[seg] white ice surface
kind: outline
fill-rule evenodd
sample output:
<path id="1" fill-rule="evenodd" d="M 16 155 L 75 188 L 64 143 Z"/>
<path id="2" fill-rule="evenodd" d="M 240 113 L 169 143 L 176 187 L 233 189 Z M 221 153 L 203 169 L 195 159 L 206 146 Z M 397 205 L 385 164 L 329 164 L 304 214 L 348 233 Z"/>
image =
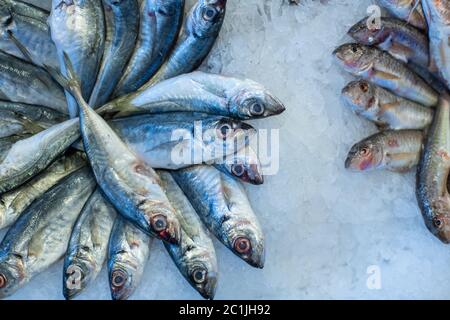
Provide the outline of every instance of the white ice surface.
<path id="1" fill-rule="evenodd" d="M 267 246 L 266 265 L 263 270 L 252 269 L 216 242 L 221 277 L 216 299 L 337 299 L 450 298 L 450 248 L 440 242 L 427 231 L 417 206 L 414 192 L 415 175 L 384 172 L 361 174 L 346 172 L 343 163 L 347 152 L 353 143 L 374 132 L 375 128 L 343 107 L 339 100 L 340 89 L 352 78 L 343 73 L 332 61 L 331 52 L 339 44 L 349 40 L 345 35 L 348 28 L 365 15 L 369 0 L 331 0 L 326 4 L 311 0 L 300 6 L 280 5 L 283 0 L 228 0 L 227 17 L 217 45 L 203 69 L 228 75 L 251 78 L 264 84 L 286 104 L 288 110 L 282 116 L 256 122 L 259 128 L 281 128 L 281 171 L 275 176 L 267 177 L 265 185 L 258 187 L 248 187 L 249 196 L 265 232 Z M 138 299 L 201 299 L 180 275 L 161 245 L 157 244 L 154 248 L 141 285 L 133 298 Z M 62 299 L 62 263 L 58 264 L 34 279 L 11 298 L 19 299 Z M 79 299 L 109 299 L 109 293 L 106 274 L 105 269 L 95 283 Z M 367 287 L 367 267 L 377 265 L 381 272 L 381 290 L 372 290 Z"/>

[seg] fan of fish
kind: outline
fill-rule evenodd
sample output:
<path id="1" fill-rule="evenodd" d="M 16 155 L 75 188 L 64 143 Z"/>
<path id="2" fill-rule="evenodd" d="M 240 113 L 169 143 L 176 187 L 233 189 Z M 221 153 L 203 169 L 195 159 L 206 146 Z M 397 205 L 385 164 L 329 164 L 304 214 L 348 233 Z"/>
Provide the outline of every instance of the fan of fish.
<path id="1" fill-rule="evenodd" d="M 345 44 L 336 49 L 333 54 L 339 64 L 346 70 L 361 79 L 350 83 L 342 90 L 342 102 L 358 115 L 373 122 L 381 131 L 352 146 L 345 163 L 345 167 L 355 171 L 386 169 L 398 172 L 405 172 L 417 167 L 416 197 L 426 225 L 430 232 L 444 243 L 450 243 L 450 198 L 449 189 L 450 149 L 450 59 L 450 1 L 434 0 L 379 0 L 378 3 L 393 17 L 383 17 L 379 20 L 375 17 L 365 18 L 353 26 L 348 33 L 356 42 Z"/>
<path id="2" fill-rule="evenodd" d="M 256 129 L 241 121 L 278 115 L 285 110 L 283 103 L 257 82 L 196 71 L 211 50 L 220 31 L 226 13 L 226 0 L 199 0 L 186 14 L 184 0 L 53 0 L 49 5 L 50 11 L 18 0 L 0 0 L 0 228 L 10 227 L 0 245 L 0 297 L 7 297 L 58 260 L 64 257 L 63 292 L 65 298 L 73 299 L 92 283 L 106 262 L 112 299 L 127 299 L 138 286 L 151 250 L 152 238 L 162 240 L 168 253 L 184 278 L 205 298 L 213 299 L 220 274 L 210 233 L 252 267 L 264 268 L 264 238 L 261 228 L 240 182 L 263 184 L 263 176 L 256 152 L 251 147 L 249 141 Z M 410 129 L 420 129 L 431 122 L 432 111 L 412 102 L 404 102 L 405 108 L 418 110 Z M 438 96 L 427 85 L 408 74 L 422 103 L 435 104 Z M 174 150 L 183 155 L 191 155 L 193 151 L 201 153 L 200 161 L 174 161 Z M 420 144 L 421 134 L 411 130 L 411 143 Z M 181 132 L 177 140 L 172 139 L 174 132 Z M 197 124 L 200 120 L 202 125 L 199 136 Z"/>

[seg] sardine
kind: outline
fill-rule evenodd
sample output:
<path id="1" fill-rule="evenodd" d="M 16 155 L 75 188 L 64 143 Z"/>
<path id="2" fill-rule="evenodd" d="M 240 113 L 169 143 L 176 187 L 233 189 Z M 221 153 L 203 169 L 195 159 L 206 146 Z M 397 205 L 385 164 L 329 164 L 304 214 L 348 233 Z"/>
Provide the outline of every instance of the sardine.
<path id="1" fill-rule="evenodd" d="M 49 267 L 63 256 L 68 244 L 72 228 L 84 204 L 95 188 L 95 182 L 89 169 L 85 168 L 77 171 L 65 178 L 39 198 L 27 209 L 7 232 L 0 245 L 0 297 L 3 298 L 12 294 L 35 276 Z"/>
<path id="2" fill-rule="evenodd" d="M 31 203 L 37 199 L 44 193 L 56 184 L 62 179 L 75 171 L 86 165 L 86 159 L 80 152 L 70 152 L 70 154 L 65 155 L 56 161 L 47 169 L 25 184 L 9 192 L 4 193 L 0 195 L 0 229 L 8 227 L 14 222 Z"/>
<path id="3" fill-rule="evenodd" d="M 115 222 L 113 228 L 109 242 L 108 249 L 108 272 L 111 295 L 113 300 L 126 300 L 132 295 L 139 284 L 150 253 L 151 238 L 147 235 L 122 218 L 118 217 Z"/>
<path id="4" fill-rule="evenodd" d="M 423 216 L 426 225 L 430 232 L 440 239 L 444 243 L 450 243 L 450 196 L 447 188 L 447 184 L 450 168 L 450 97 L 447 95 L 442 95 L 436 111 L 436 115 L 428 133 L 417 172 L 417 183 L 416 192 L 417 200 Z"/>
<path id="5" fill-rule="evenodd" d="M 159 69 L 177 40 L 183 17 L 184 6 L 185 0 L 145 0 L 141 2 L 140 11 L 140 23 L 138 39 L 132 56 L 120 81 L 113 96 L 118 97 L 136 91 L 149 80 Z"/>
<path id="6" fill-rule="evenodd" d="M 396 172 L 406 172 L 418 164 L 423 143 L 423 132 L 418 130 L 386 130 L 368 137 L 354 145 L 349 152 L 345 164 L 345 168 L 354 171 L 367 171 L 381 169 L 385 169 Z"/>
<path id="7" fill-rule="evenodd" d="M 211 233 L 228 248 L 239 257 L 255 268 L 263 268 L 265 259 L 264 238 L 262 231 L 256 216 L 251 207 L 246 194 L 241 185 L 231 177 L 219 171 L 213 167 L 205 166 L 195 166 L 189 168 L 171 172 L 173 176 L 192 204 L 198 214 Z"/>
<path id="8" fill-rule="evenodd" d="M 356 76 L 359 76 L 373 83 L 389 90 L 402 97 L 412 100 L 425 106 L 434 106 L 437 104 L 439 97 L 438 93 L 416 74 L 408 69 L 406 65 L 392 57 L 391 55 L 376 48 L 366 46 L 359 44 L 352 43 L 345 44 L 336 49 L 333 54 L 340 65 L 347 71 Z"/>
<path id="9" fill-rule="evenodd" d="M 112 101 L 99 109 L 99 113 L 111 116 L 120 117 L 144 113 L 181 112 L 199 112 L 241 119 L 249 119 L 262 118 L 280 114 L 285 110 L 283 103 L 265 88 L 261 85 L 251 80 L 242 80 L 234 78 L 200 72 L 197 71 L 161 82 L 150 88 L 127 95 Z"/>
<path id="10" fill-rule="evenodd" d="M 385 8 L 393 15 L 398 18 L 403 20 L 418 28 L 423 30 L 427 29 L 427 24 L 425 19 L 423 10 L 421 5 L 420 0 L 376 0 L 380 5 Z"/>
<path id="11" fill-rule="evenodd" d="M 430 125 L 433 119 L 434 112 L 431 108 L 425 107 L 412 101 L 399 97 L 384 89 L 368 82 L 364 80 L 350 82 L 342 91 L 342 99 L 345 105 L 349 107 L 356 114 L 365 118 L 374 123 L 381 129 L 391 129 L 395 130 L 406 129 L 425 129 Z"/>
<path id="12" fill-rule="evenodd" d="M 106 103 L 113 92 L 121 77 L 133 51 L 136 41 L 139 25 L 139 8 L 137 0 L 103 0 L 106 27 L 105 48 L 100 68 L 89 102 L 92 107 L 96 108 Z"/>
<path id="13" fill-rule="evenodd" d="M 113 225 L 116 216 L 116 212 L 112 205 L 106 200 L 98 188 L 87 201 L 76 222 L 71 235 L 64 262 L 63 279 L 63 293 L 66 299 L 72 299 L 93 282 L 101 270 L 106 259 L 107 253 L 108 243 Z"/>
<path id="14" fill-rule="evenodd" d="M 429 44 L 427 36 L 421 31 L 410 25 L 406 24 L 402 21 L 394 18 L 386 18 L 382 17 L 380 21 L 380 27 L 369 25 L 369 18 L 365 18 L 353 26 L 348 32 L 351 37 L 358 42 L 365 45 L 374 45 L 383 50 L 386 51 L 396 58 L 406 63 L 411 62 L 419 65 L 425 68 L 429 67 Z"/>
<path id="15" fill-rule="evenodd" d="M 214 44 L 222 26 L 226 10 L 226 4 L 227 0 L 199 0 L 191 10 L 187 17 L 175 47 L 166 61 L 155 75 L 138 90 L 144 90 L 164 80 L 172 78 L 182 74 L 190 72 L 198 68 L 209 53 Z"/>
<path id="16" fill-rule="evenodd" d="M 103 8 L 101 0 L 52 0 L 52 10 L 49 18 L 49 22 L 52 38 L 56 45 L 60 62 L 60 69 L 65 76 L 67 74 L 63 57 L 66 53 L 72 62 L 76 73 L 81 82 L 83 98 L 88 101 L 95 84 L 102 57 L 104 50 L 105 30 Z M 70 93 L 66 92 L 67 102 L 69 113 L 72 118 L 78 115 L 78 107 L 76 102 Z"/>

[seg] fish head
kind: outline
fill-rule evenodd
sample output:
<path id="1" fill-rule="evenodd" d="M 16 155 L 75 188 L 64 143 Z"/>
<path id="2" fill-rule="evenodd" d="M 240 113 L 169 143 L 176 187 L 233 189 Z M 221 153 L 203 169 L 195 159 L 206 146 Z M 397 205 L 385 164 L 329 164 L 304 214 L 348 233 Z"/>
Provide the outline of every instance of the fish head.
<path id="1" fill-rule="evenodd" d="M 286 108 L 281 101 L 261 85 L 253 82 L 254 81 L 244 81 L 242 86 L 236 93 L 232 95 L 229 101 L 229 108 L 233 114 L 238 114 L 243 119 L 252 119 L 263 118 L 280 114 L 284 112 Z"/>
<path id="2" fill-rule="evenodd" d="M 389 35 L 386 31 L 383 23 L 379 24 L 375 23 L 375 20 L 367 18 L 364 18 L 349 29 L 348 34 L 350 36 L 359 43 L 366 45 L 376 45 L 384 42 Z"/>
<path id="3" fill-rule="evenodd" d="M 264 237 L 259 226 L 247 219 L 241 219 L 234 222 L 228 230 L 228 240 L 230 249 L 238 256 L 252 266 L 263 269 L 265 261 L 265 256 Z"/>
<path id="4" fill-rule="evenodd" d="M 369 138 L 358 143 L 353 146 L 349 152 L 345 162 L 345 168 L 354 171 L 367 171 L 372 170 L 376 168 L 382 163 L 383 159 L 383 151 L 382 147 L 378 144 L 374 142 Z"/>
<path id="5" fill-rule="evenodd" d="M 19 289 L 23 284 L 26 280 L 26 275 L 23 258 L 20 254 L 10 253 L 0 258 L 0 298 L 4 298 L 11 295 Z"/>
<path id="6" fill-rule="evenodd" d="M 135 290 L 138 285 L 139 280 L 139 276 L 135 276 L 137 272 L 136 266 L 136 262 L 132 259 L 130 260 L 129 254 L 124 252 L 115 257 L 120 257 L 117 261 L 112 261 L 112 265 L 109 269 L 109 282 L 110 286 L 111 296 L 113 300 L 125 300 L 129 298 Z"/>
<path id="7" fill-rule="evenodd" d="M 183 7 L 184 0 L 157 0 L 155 1 L 154 2 L 154 11 L 158 13 L 158 14 L 166 17 L 170 17 L 174 16 L 179 12 L 181 12 L 181 8 Z"/>
<path id="8" fill-rule="evenodd" d="M 250 125 L 235 119 L 218 117 L 213 117 L 208 119 L 202 120 L 203 136 L 202 136 L 203 144 L 214 151 L 223 152 L 224 145 L 228 148 L 232 148 L 234 150 L 227 150 L 236 152 L 249 143 L 251 137 L 253 137 L 256 133 L 256 129 Z"/>
<path id="9" fill-rule="evenodd" d="M 438 212 L 438 213 L 426 220 L 426 224 L 429 230 L 439 239 L 444 243 L 450 243 L 450 217 L 447 212 Z M 437 208 L 437 211 L 441 211 L 440 208 Z"/>
<path id="10" fill-rule="evenodd" d="M 338 63 L 346 70 L 351 73 L 355 74 L 359 74 L 366 71 L 371 68 L 373 63 L 374 57 L 370 48 L 366 46 L 360 44 L 354 43 L 349 43 L 340 46 L 332 53 Z"/>
<path id="11" fill-rule="evenodd" d="M 252 150 L 250 151 L 247 147 L 236 154 L 232 155 L 225 162 L 226 171 L 236 178 L 245 182 L 250 183 L 256 185 L 260 185 L 264 183 L 264 176 L 262 170 L 262 166 L 260 162 L 256 153 Z"/>
<path id="12" fill-rule="evenodd" d="M 365 112 L 370 109 L 377 103 L 376 90 L 375 86 L 368 82 L 364 80 L 350 82 L 347 86 L 343 88 L 341 95 L 343 102 L 353 110 L 357 114 L 361 114 Z"/>
<path id="13" fill-rule="evenodd" d="M 223 22 L 225 16 L 226 8 L 226 4 L 227 0 L 200 0 L 193 9 L 192 13 L 187 20 L 187 27 L 191 34 L 198 38 L 202 38 L 215 37 L 219 32 Z"/>
<path id="14" fill-rule="evenodd" d="M 64 265 L 63 284 L 63 293 L 64 297 L 68 300 L 72 299 L 75 297 L 86 287 L 90 280 L 95 268 L 92 260 L 88 258 L 88 255 L 84 254 L 85 255 L 75 257 L 74 259 L 69 258 L 65 261 Z M 80 252 L 84 251 L 82 248 Z"/>
<path id="15" fill-rule="evenodd" d="M 179 244 L 181 240 L 181 228 L 180 223 L 178 220 L 174 209 L 164 205 L 162 203 L 156 207 L 153 203 L 149 205 L 148 209 L 144 209 L 145 213 L 145 219 L 148 219 L 147 223 L 149 226 L 151 232 L 158 238 L 168 243 L 175 244 Z"/>

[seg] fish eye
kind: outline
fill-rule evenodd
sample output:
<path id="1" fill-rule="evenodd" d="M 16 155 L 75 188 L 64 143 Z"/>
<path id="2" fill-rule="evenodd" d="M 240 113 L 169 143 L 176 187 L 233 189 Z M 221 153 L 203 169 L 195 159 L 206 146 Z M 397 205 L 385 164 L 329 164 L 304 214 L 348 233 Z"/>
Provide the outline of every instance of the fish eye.
<path id="1" fill-rule="evenodd" d="M 252 115 L 260 116 L 261 115 L 264 113 L 264 108 L 260 103 L 256 102 L 252 104 L 250 108 L 250 111 Z"/>
<path id="2" fill-rule="evenodd" d="M 354 53 L 357 53 L 358 51 L 358 47 L 356 45 L 352 45 L 351 47 L 351 51 Z"/>
<path id="3" fill-rule="evenodd" d="M 156 215 L 151 219 L 151 223 L 152 227 L 156 232 L 160 232 L 165 230 L 167 227 L 167 220 L 165 216 L 161 215 Z"/>
<path id="4" fill-rule="evenodd" d="M 5 275 L 1 274 L 0 275 L 0 289 L 5 287 L 7 284 L 7 279 Z"/>
<path id="5" fill-rule="evenodd" d="M 124 272 L 120 270 L 117 270 L 113 272 L 112 277 L 112 285 L 115 287 L 120 287 L 124 285 L 126 281 L 126 277 L 127 278 Z"/>
<path id="6" fill-rule="evenodd" d="M 218 12 L 216 10 L 213 6 L 206 6 L 203 10 L 203 18 L 208 21 L 212 21 L 216 17 Z"/>
<path id="7" fill-rule="evenodd" d="M 200 284 L 204 282 L 206 280 L 207 272 L 205 269 L 201 268 L 197 268 L 193 270 L 192 275 L 193 280 L 198 284 Z"/>
<path id="8" fill-rule="evenodd" d="M 365 82 L 360 83 L 360 86 L 359 86 L 361 90 L 365 93 L 367 93 L 369 89 L 369 85 Z"/>
<path id="9" fill-rule="evenodd" d="M 439 229 L 440 228 L 444 225 L 443 224 L 442 220 L 438 218 L 434 218 L 433 221 L 434 226 Z"/>
<path id="10" fill-rule="evenodd" d="M 241 164 L 234 164 L 233 166 L 232 164 L 231 170 L 234 175 L 238 177 L 240 177 L 244 174 L 245 170 L 243 165 Z"/>
<path id="11" fill-rule="evenodd" d="M 233 128 L 232 127 L 229 123 L 225 123 L 221 124 L 217 131 L 219 137 L 223 138 L 223 139 L 227 138 L 227 137 L 231 132 Z"/>
<path id="12" fill-rule="evenodd" d="M 234 248 L 238 253 L 243 254 L 248 254 L 251 250 L 251 244 L 249 239 L 244 237 L 240 237 L 236 239 L 234 243 Z"/>

